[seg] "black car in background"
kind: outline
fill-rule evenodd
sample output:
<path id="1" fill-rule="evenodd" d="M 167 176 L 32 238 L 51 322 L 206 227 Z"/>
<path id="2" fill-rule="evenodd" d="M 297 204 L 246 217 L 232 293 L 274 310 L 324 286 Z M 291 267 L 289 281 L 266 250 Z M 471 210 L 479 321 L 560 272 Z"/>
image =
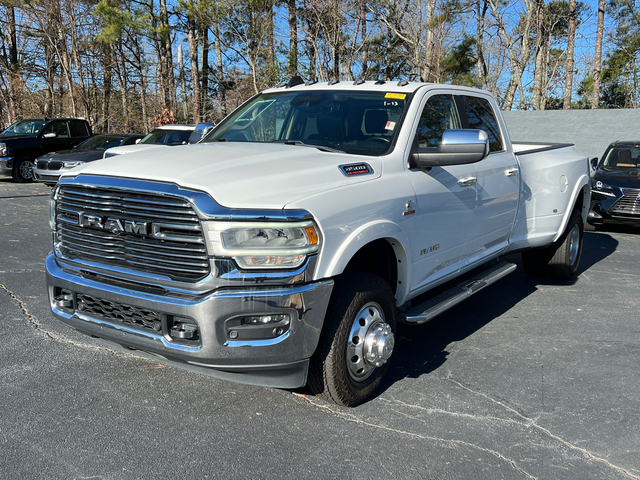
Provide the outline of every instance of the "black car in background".
<path id="1" fill-rule="evenodd" d="M 11 174 L 15 182 L 33 182 L 33 170 L 35 159 L 45 153 L 69 149 L 92 136 L 93 132 L 88 122 L 84 119 L 68 118 L 32 118 L 18 121 L 7 128 L 0 134 L 0 175 Z"/>
<path id="2" fill-rule="evenodd" d="M 125 145 L 133 145 L 144 135 L 136 134 L 98 134 L 84 141 L 72 149 L 49 153 L 41 156 L 36 159 L 35 166 L 33 170 L 35 180 L 51 185 L 55 185 L 62 173 L 82 164 L 88 162 L 102 159 L 105 151 L 110 148 Z"/>
<path id="3" fill-rule="evenodd" d="M 591 226 L 610 224 L 627 225 L 640 227 L 640 142 L 626 141 L 617 141 L 610 145 L 598 163 L 594 165 L 595 171 L 592 180 L 592 199 L 588 222 Z"/>

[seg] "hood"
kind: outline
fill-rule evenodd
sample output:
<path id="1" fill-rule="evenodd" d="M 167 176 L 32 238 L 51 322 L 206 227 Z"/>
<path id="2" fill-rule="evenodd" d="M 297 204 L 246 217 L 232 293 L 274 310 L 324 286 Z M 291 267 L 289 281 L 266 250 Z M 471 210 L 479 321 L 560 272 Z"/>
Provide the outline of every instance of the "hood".
<path id="1" fill-rule="evenodd" d="M 179 146 L 113 157 L 74 168 L 73 174 L 112 176 L 174 183 L 186 188 L 207 192 L 217 203 L 228 208 L 252 208 L 281 209 L 287 204 L 306 196 L 354 183 L 369 181 L 380 176 L 382 168 L 381 158 L 325 152 L 311 147 L 275 144 L 239 143 L 209 143 Z M 342 165 L 368 163 L 375 173 L 348 177 L 338 168 Z"/>
<path id="2" fill-rule="evenodd" d="M 602 181 L 603 183 L 621 188 L 640 188 L 640 169 L 632 169 L 631 171 L 613 170 L 607 170 L 600 168 L 596 171 L 593 180 L 596 181 Z"/>
<path id="3" fill-rule="evenodd" d="M 137 152 L 154 148 L 158 148 L 167 147 L 167 145 L 157 144 L 133 144 L 129 145 L 114 147 L 106 150 L 104 154 L 106 158 L 110 156 L 120 155 L 125 154 Z"/>
<path id="4" fill-rule="evenodd" d="M 97 160 L 103 158 L 104 151 L 98 150 L 63 150 L 61 151 L 53 152 L 43 155 L 38 158 L 44 160 L 48 159 L 52 161 L 83 161 L 85 162 Z"/>

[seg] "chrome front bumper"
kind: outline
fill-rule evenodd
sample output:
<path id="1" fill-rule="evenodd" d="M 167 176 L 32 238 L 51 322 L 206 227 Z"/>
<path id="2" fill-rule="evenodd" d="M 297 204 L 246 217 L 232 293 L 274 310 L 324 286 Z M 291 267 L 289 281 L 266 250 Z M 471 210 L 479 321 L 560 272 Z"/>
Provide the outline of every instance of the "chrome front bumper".
<path id="1" fill-rule="evenodd" d="M 172 294 L 166 291 L 141 291 L 116 282 L 107 283 L 88 276 L 80 276 L 60 268 L 51 252 L 46 261 L 48 291 L 51 309 L 57 318 L 86 334 L 114 342 L 124 347 L 150 353 L 163 362 L 177 365 L 213 376 L 243 383 L 284 388 L 296 388 L 305 385 L 309 361 L 317 346 L 333 286 L 332 280 L 300 285 L 273 287 L 247 286 L 221 289 L 197 295 Z M 253 340 L 233 340 L 229 325 L 243 315 L 289 315 L 290 323 L 285 331 L 273 338 Z M 113 306 L 125 311 L 154 312 L 164 323 L 156 328 L 124 322 L 107 312 Z M 198 341 L 184 341 L 167 334 L 166 322 L 175 318 L 190 319 L 198 328 Z M 108 307 L 103 314 L 87 313 L 80 308 L 78 299 L 86 297 L 97 299 Z"/>
<path id="2" fill-rule="evenodd" d="M 5 157 L 1 159 L 0 160 L 0 175 L 4 175 L 3 176 L 12 174 L 12 167 L 8 165 L 12 165 L 13 159 L 12 157 Z"/>
<path id="3" fill-rule="evenodd" d="M 55 171 L 55 173 L 51 173 L 51 171 L 45 170 L 41 170 L 36 167 L 33 168 L 34 179 L 40 182 L 54 184 L 58 181 L 61 175 L 62 170 Z"/>

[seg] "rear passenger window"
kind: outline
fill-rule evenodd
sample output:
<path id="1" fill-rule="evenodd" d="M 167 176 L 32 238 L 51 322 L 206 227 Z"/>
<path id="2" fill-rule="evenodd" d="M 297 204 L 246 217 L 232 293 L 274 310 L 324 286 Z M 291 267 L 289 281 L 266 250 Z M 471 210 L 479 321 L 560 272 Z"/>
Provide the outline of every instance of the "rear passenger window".
<path id="1" fill-rule="evenodd" d="M 43 133 L 45 135 L 49 133 L 55 133 L 57 138 L 69 138 L 69 129 L 66 121 L 62 120 L 58 120 L 60 121 L 55 121 L 51 123 Z"/>
<path id="2" fill-rule="evenodd" d="M 71 135 L 74 137 L 87 137 L 89 136 L 89 132 L 85 123 L 84 122 L 74 121 L 70 121 L 71 131 Z"/>
<path id="3" fill-rule="evenodd" d="M 499 127 L 492 108 L 490 102 L 483 98 L 467 96 L 461 96 L 462 101 L 465 108 L 468 124 L 468 128 L 473 129 L 480 129 L 485 131 L 488 135 L 490 143 L 490 151 L 492 152 L 504 150 Z"/>
<path id="4" fill-rule="evenodd" d="M 419 148 L 433 148 L 438 147 L 441 143 L 444 132 L 450 129 L 457 129 L 461 128 L 460 122 L 454 100 L 452 96 L 442 94 L 433 96 L 428 99 L 421 115 L 416 134 Z"/>

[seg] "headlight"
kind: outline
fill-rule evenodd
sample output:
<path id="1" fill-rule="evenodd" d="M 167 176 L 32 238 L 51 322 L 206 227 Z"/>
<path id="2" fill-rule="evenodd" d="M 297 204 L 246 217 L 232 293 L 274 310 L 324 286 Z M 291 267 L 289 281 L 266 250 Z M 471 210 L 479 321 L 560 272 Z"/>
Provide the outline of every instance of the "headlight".
<path id="1" fill-rule="evenodd" d="M 307 256 L 319 251 L 320 241 L 317 227 L 314 222 L 308 221 L 291 223 L 259 222 L 225 222 L 213 221 L 206 223 L 207 235 L 209 247 L 212 254 L 217 257 L 233 258 L 241 268 L 251 269 L 296 268 L 304 262 Z"/>
<path id="2" fill-rule="evenodd" d="M 595 189 L 600 190 L 613 190 L 613 188 L 607 184 L 606 184 L 601 181 L 596 181 L 595 184 Z"/>
<path id="3" fill-rule="evenodd" d="M 63 162 L 64 168 L 71 168 L 79 166 L 84 164 L 86 162 L 82 161 L 65 161 L 67 162 Z"/>
<path id="4" fill-rule="evenodd" d="M 0 143 L 0 156 L 7 156 L 7 150 L 6 143 Z"/>
<path id="5" fill-rule="evenodd" d="M 614 192 L 614 188 L 611 186 L 599 180 L 594 183 L 593 187 L 593 191 L 602 195 L 603 195 L 611 197 L 616 197 L 616 194 Z"/>

